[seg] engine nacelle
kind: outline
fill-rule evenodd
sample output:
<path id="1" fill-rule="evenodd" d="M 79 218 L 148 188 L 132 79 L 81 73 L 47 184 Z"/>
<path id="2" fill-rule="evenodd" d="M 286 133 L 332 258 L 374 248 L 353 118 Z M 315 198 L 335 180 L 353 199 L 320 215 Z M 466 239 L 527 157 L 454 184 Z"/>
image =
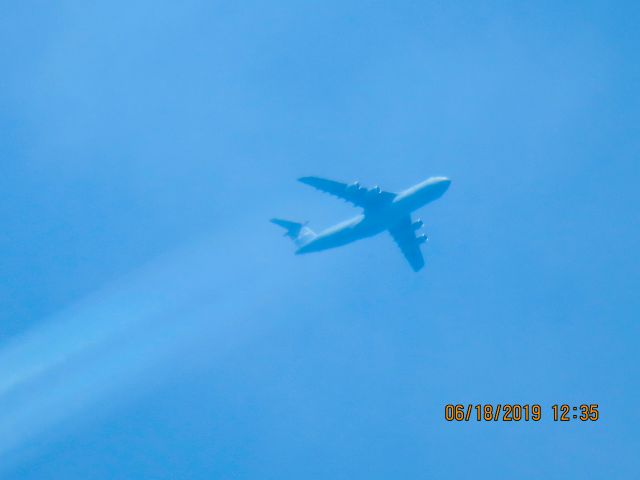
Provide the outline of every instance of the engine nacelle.
<path id="1" fill-rule="evenodd" d="M 378 186 L 374 186 L 374 187 L 370 189 L 370 192 L 374 194 L 380 194 L 381 192 L 381 188 Z"/>
<path id="2" fill-rule="evenodd" d="M 414 231 L 418 230 L 419 229 L 423 226 L 423 221 L 419 219 L 418 219 L 412 223 L 412 227 Z"/>
<path id="3" fill-rule="evenodd" d="M 417 240 L 418 244 L 422 244 L 426 242 L 428 239 L 427 235 L 423 234 L 419 236 L 418 235 Z"/>

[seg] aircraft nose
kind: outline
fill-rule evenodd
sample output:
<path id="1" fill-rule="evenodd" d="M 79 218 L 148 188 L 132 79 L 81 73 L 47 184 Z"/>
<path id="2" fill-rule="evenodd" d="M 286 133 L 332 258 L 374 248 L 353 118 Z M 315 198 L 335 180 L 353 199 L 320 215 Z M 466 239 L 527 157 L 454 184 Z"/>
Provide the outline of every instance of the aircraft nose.
<path id="1" fill-rule="evenodd" d="M 448 189 L 451 183 L 451 181 L 450 179 L 446 177 L 442 177 L 440 180 L 441 185 L 442 184 L 445 189 Z"/>

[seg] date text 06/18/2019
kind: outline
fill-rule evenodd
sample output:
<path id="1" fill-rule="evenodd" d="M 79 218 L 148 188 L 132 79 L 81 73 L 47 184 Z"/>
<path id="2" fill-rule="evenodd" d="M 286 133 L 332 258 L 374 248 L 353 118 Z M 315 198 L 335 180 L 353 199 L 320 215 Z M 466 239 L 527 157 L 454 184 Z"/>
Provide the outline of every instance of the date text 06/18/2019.
<path id="1" fill-rule="evenodd" d="M 460 422 L 476 421 L 495 422 L 530 421 L 537 422 L 543 419 L 543 409 L 540 404 L 446 404 L 444 410 L 444 420 L 451 422 L 455 421 Z M 552 421 L 568 422 L 574 420 L 585 422 L 596 422 L 600 417 L 598 404 L 585 404 L 576 405 L 564 404 L 553 404 L 550 409 Z"/>

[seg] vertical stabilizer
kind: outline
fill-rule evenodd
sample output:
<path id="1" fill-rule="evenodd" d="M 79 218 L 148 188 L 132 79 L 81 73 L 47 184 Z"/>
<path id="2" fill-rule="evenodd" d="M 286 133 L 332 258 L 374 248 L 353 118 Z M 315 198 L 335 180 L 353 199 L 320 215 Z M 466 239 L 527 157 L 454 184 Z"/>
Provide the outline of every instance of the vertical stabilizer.
<path id="1" fill-rule="evenodd" d="M 285 235 L 292 239 L 297 246 L 300 247 L 306 244 L 317 236 L 310 228 L 306 226 L 307 222 L 303 223 L 295 222 L 276 218 L 272 218 L 271 222 L 286 229 L 287 231 Z"/>

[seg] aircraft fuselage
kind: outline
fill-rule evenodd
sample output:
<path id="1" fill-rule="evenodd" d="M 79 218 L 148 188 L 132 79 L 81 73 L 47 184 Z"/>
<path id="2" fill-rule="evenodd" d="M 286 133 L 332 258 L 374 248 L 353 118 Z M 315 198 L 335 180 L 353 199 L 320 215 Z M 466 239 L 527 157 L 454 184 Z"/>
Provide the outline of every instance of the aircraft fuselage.
<path id="1" fill-rule="evenodd" d="M 298 249 L 295 254 L 303 254 L 325 250 L 338 247 L 365 238 L 370 237 L 391 228 L 402 218 L 414 211 L 437 199 L 445 193 L 451 182 L 447 177 L 432 177 L 397 194 L 392 201 L 380 205 L 375 208 L 366 210 L 361 214 L 351 219 L 328 228 L 320 233 L 312 240 Z"/>

